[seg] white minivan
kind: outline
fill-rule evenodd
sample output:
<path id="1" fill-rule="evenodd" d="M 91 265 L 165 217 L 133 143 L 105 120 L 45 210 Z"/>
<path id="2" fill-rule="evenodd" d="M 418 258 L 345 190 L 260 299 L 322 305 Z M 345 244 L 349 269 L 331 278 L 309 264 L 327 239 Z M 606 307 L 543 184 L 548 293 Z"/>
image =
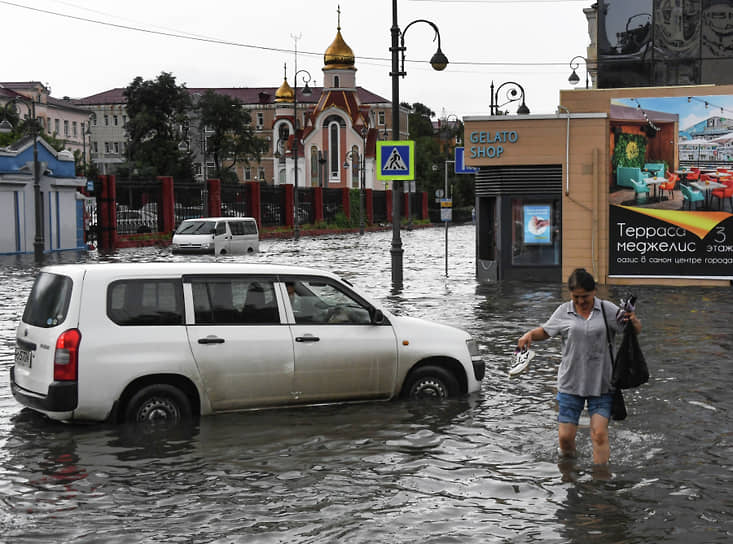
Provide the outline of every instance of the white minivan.
<path id="1" fill-rule="evenodd" d="M 251 217 L 208 217 L 206 218 L 186 219 L 180 223 L 172 238 L 171 249 L 173 253 L 212 253 L 216 255 L 253 253 L 259 251 L 259 234 L 256 220 Z"/>
<path id="2" fill-rule="evenodd" d="M 401 397 L 427 399 L 454 397 L 478 392 L 486 369 L 473 339 L 465 332 L 450 326 L 389 313 L 332 273 L 306 268 L 276 265 L 208 262 L 204 263 L 117 263 L 44 266 L 34 284 L 16 333 L 15 360 L 10 370 L 11 390 L 18 403 L 60 421 L 177 422 L 204 415 L 248 409 L 350 401 L 385 400 Z"/>

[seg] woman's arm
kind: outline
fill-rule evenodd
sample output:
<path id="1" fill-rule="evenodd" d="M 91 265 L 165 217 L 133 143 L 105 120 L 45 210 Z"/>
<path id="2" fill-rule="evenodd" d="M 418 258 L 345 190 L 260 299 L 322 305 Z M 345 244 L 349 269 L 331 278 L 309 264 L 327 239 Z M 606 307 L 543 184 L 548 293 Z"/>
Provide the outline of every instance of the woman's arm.
<path id="1" fill-rule="evenodd" d="M 542 327 L 538 327 L 529 331 L 520 337 L 517 344 L 518 348 L 522 350 L 530 347 L 532 341 L 537 341 L 544 340 L 550 338 L 546 331 Z"/>

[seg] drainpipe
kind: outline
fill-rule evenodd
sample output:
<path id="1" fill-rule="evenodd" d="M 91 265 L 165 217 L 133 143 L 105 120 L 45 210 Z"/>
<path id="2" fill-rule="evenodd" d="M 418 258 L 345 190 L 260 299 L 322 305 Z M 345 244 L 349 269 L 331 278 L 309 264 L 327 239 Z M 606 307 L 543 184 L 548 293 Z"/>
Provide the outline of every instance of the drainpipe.
<path id="1" fill-rule="evenodd" d="M 569 142 L 570 120 L 570 112 L 565 106 L 557 105 L 558 110 L 564 110 L 566 114 L 567 123 L 566 130 L 566 187 L 565 192 L 566 196 L 569 195 Z"/>

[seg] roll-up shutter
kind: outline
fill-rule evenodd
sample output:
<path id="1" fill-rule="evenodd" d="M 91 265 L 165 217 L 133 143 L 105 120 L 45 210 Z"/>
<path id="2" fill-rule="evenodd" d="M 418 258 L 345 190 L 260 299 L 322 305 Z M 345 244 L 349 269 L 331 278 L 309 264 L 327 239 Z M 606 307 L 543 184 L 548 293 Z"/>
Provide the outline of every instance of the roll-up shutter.
<path id="1" fill-rule="evenodd" d="M 514 195 L 532 195 L 554 193 L 562 193 L 562 165 L 522 165 L 520 166 L 508 166 L 481 168 L 475 175 L 475 192 L 477 197 L 487 196 Z"/>

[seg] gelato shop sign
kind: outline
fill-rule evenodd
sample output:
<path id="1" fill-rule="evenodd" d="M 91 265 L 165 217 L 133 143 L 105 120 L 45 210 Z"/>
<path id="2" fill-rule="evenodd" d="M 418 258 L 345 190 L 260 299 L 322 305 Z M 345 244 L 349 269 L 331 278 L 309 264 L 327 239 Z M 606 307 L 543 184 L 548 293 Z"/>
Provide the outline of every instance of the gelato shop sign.
<path id="1" fill-rule="evenodd" d="M 514 130 L 507 130 L 503 131 L 474 131 L 470 133 L 470 141 L 472 145 L 470 148 L 470 158 L 499 158 L 503 153 L 507 145 L 516 143 L 518 140 L 518 132 Z"/>

